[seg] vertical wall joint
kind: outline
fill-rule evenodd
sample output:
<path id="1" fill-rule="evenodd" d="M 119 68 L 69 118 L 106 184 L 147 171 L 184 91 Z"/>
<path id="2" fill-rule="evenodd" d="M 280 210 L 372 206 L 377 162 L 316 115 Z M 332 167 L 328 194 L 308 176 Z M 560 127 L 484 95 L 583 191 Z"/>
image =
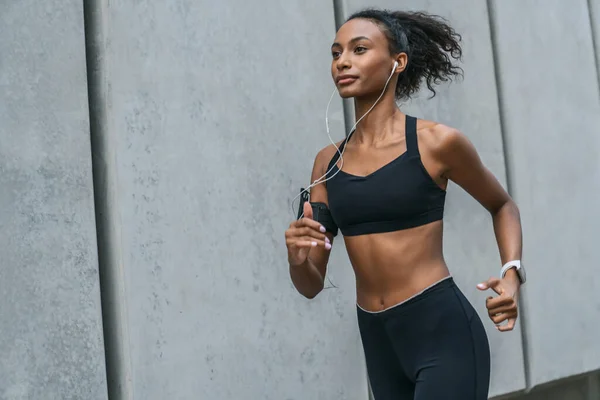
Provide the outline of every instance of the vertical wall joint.
<path id="1" fill-rule="evenodd" d="M 109 88 L 107 76 L 108 72 L 106 54 L 108 31 L 106 14 L 108 3 L 101 0 L 84 0 L 84 14 L 86 54 L 92 161 L 100 282 L 108 393 L 111 400 L 126 400 L 133 399 L 129 354 L 124 283 L 120 244 L 120 232 L 114 221 L 119 221 L 117 207 L 112 206 L 116 203 L 117 176 L 115 148 L 107 114 Z"/>
<path id="2" fill-rule="evenodd" d="M 494 67 L 500 122 L 500 126 L 503 148 L 503 153 L 506 175 L 506 184 L 508 192 L 514 196 L 514 192 L 512 182 L 514 177 L 512 167 L 513 164 L 511 155 L 507 150 L 507 135 L 506 131 L 507 127 L 501 78 L 501 67 L 498 61 L 500 57 L 498 53 L 498 41 L 496 27 L 496 18 L 495 13 L 494 0 L 487 0 L 488 15 L 489 21 Z M 521 338 L 523 349 L 523 353 L 525 380 L 527 391 L 531 389 L 529 348 L 527 344 L 527 328 L 525 323 L 524 302 L 524 296 L 520 296 L 519 303 L 519 310 L 521 326 Z"/>

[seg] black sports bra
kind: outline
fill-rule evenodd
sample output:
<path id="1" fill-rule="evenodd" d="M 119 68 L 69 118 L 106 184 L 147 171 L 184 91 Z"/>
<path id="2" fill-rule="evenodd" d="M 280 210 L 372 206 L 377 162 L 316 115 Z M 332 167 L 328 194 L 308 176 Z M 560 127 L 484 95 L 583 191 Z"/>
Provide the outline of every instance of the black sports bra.
<path id="1" fill-rule="evenodd" d="M 348 236 L 395 231 L 423 225 L 443 218 L 446 191 L 439 187 L 429 174 L 423 165 L 419 154 L 416 127 L 416 118 L 407 115 L 405 131 L 407 150 L 397 158 L 367 176 L 356 176 L 339 169 L 337 165 L 339 153 L 335 154 L 328 166 L 329 175 L 336 174 L 326 182 L 329 207 L 332 217 L 344 236 Z M 347 139 L 341 143 L 340 151 L 342 151 L 346 143 Z"/>

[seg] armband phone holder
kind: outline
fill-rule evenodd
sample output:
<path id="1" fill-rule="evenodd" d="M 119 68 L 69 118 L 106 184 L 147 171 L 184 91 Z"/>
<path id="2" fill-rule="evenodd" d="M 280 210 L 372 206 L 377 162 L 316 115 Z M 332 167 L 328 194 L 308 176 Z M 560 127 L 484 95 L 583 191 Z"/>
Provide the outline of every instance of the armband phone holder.
<path id="1" fill-rule="evenodd" d="M 334 236 L 336 236 L 338 232 L 338 227 L 335 222 L 328 207 L 325 203 L 319 202 L 310 202 L 313 212 L 313 219 L 318 222 L 326 228 L 327 232 L 331 233 Z M 297 220 L 301 218 L 303 214 L 304 203 L 309 200 L 310 195 L 308 191 L 303 188 L 301 188 L 300 202 L 297 216 Z"/>

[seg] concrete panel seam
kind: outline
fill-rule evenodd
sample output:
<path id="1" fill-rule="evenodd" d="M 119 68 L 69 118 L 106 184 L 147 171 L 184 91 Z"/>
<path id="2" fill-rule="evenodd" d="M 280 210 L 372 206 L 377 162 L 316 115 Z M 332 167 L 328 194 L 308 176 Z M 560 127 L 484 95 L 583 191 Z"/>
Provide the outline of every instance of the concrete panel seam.
<path id="1" fill-rule="evenodd" d="M 344 118 L 344 129 L 346 137 L 350 132 L 349 132 L 354 123 L 352 119 L 354 115 L 353 108 L 352 109 L 353 102 L 349 99 L 343 99 L 342 103 Z M 346 17 L 346 13 L 343 0 L 333 0 L 333 6 L 335 22 L 336 31 L 344 24 Z M 368 400 L 374 400 L 369 378 L 368 379 L 368 373 L 365 377 L 367 382 L 368 390 Z"/>
<path id="2" fill-rule="evenodd" d="M 117 182 L 115 161 L 116 157 L 112 149 L 106 115 L 106 97 L 109 87 L 106 77 L 107 70 L 105 53 L 102 49 L 107 45 L 105 40 L 108 26 L 103 9 L 104 3 L 100 0 L 83 0 L 88 92 L 94 196 L 100 279 L 100 285 L 108 393 L 111 400 L 133 399 L 133 388 L 131 380 L 131 364 L 129 348 L 129 338 L 126 314 L 122 256 L 119 245 L 121 236 L 113 221 L 117 218 L 118 208 L 109 206 L 115 202 Z"/>
<path id="3" fill-rule="evenodd" d="M 497 102 L 499 114 L 499 119 L 502 142 L 502 148 L 506 174 L 506 182 L 507 190 L 511 196 L 514 195 L 511 183 L 514 177 L 513 172 L 511 167 L 512 163 L 511 157 L 507 149 L 506 140 L 507 142 L 506 127 L 506 117 L 504 107 L 504 99 L 500 76 L 501 76 L 500 64 L 498 62 L 499 56 L 497 46 L 496 22 L 494 4 L 494 0 L 487 0 L 487 4 L 490 32 L 490 38 L 492 46 L 492 53 L 497 94 L 498 99 Z M 530 358 L 528 353 L 527 336 L 527 331 L 524 312 L 524 297 L 521 293 L 519 300 L 519 314 L 521 325 L 521 338 L 523 349 L 523 357 L 526 389 L 524 393 L 528 393 L 532 389 L 530 383 Z"/>
<path id="4" fill-rule="evenodd" d="M 595 26 L 594 21 L 595 21 L 594 8 L 591 3 L 592 0 L 587 0 L 587 4 L 589 20 L 590 22 L 591 36 L 594 54 L 594 58 L 596 69 L 597 84 L 599 97 L 600 97 L 600 56 L 598 53 L 598 47 L 600 43 L 597 43 L 596 37 L 600 32 L 597 31 L 599 28 Z"/>
<path id="5" fill-rule="evenodd" d="M 353 101 L 349 99 L 343 99 L 342 102 L 344 118 L 344 129 L 346 136 L 349 134 L 349 131 L 354 124 L 352 119 L 354 115 L 353 108 Z M 343 0 L 333 0 L 333 7 L 335 22 L 336 31 L 344 24 L 346 16 L 346 12 Z"/>
<path id="6" fill-rule="evenodd" d="M 344 117 L 344 132 L 347 137 L 351 128 L 354 124 L 353 120 L 354 114 L 352 106 L 353 106 L 353 101 L 349 99 L 342 99 L 342 105 Z M 336 31 L 344 24 L 346 17 L 346 12 L 343 0 L 333 0 L 333 6 L 335 22 Z M 368 373 L 365 377 L 367 382 L 368 390 L 368 400 L 374 400 L 369 378 L 368 379 Z"/>
<path id="7" fill-rule="evenodd" d="M 354 115 L 353 106 L 353 101 L 349 99 L 343 99 L 342 103 L 344 118 L 344 127 L 345 135 L 348 136 L 351 128 L 354 124 L 353 119 Z M 346 17 L 346 12 L 343 0 L 333 0 L 333 6 L 335 22 L 336 31 L 344 24 Z M 367 382 L 368 390 L 368 400 L 374 400 L 369 378 L 368 379 L 368 373 L 365 377 Z"/>

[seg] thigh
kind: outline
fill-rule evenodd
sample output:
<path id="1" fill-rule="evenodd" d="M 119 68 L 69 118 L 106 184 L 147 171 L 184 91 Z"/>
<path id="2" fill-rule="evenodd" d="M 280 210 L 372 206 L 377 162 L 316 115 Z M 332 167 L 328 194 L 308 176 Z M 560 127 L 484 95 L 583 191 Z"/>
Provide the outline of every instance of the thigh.
<path id="1" fill-rule="evenodd" d="M 359 314 L 358 319 L 360 331 L 365 357 L 368 375 L 371 388 L 375 400 L 414 400 L 414 383 L 409 380 L 402 369 L 393 349 L 392 345 L 381 320 L 378 315 L 367 313 L 359 309 Z"/>
<path id="2" fill-rule="evenodd" d="M 475 311 L 458 289 L 456 294 L 458 301 L 464 312 L 464 317 L 454 322 L 463 326 L 464 330 L 456 326 L 440 337 L 435 356 L 420 361 L 415 391 L 415 400 L 443 399 L 448 400 L 487 400 L 489 387 L 490 373 L 490 353 L 488 340 L 483 324 Z"/>

